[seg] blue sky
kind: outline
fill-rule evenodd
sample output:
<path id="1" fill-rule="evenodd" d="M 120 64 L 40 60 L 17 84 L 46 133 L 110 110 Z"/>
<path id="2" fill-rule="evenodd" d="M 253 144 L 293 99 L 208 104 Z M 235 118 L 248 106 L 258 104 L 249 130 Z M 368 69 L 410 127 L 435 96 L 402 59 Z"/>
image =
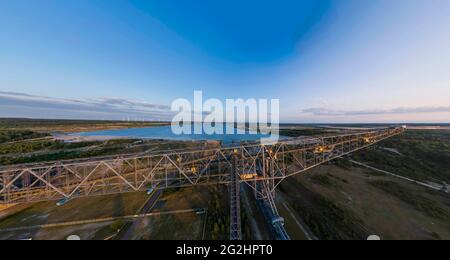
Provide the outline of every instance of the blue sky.
<path id="1" fill-rule="evenodd" d="M 0 116 L 105 119 L 163 119 L 170 116 L 168 108 L 173 100 L 179 98 L 192 99 L 194 90 L 202 90 L 207 98 L 279 98 L 281 105 L 281 121 L 289 122 L 450 122 L 450 2 L 446 0 L 382 0 L 360 1 L 355 0 L 245 1 L 205 1 L 43 0 L 0 0 Z"/>

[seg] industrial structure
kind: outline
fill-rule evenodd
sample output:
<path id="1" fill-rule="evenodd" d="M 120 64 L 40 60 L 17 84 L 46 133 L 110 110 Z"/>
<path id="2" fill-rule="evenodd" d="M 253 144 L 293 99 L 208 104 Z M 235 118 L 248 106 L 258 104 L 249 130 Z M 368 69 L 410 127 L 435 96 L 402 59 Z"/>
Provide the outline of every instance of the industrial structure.
<path id="1" fill-rule="evenodd" d="M 283 219 L 279 217 L 274 199 L 277 186 L 287 178 L 329 161 L 369 146 L 380 141 L 403 132 L 404 127 L 397 127 L 306 138 L 295 138 L 268 145 L 257 143 L 248 143 L 230 147 L 177 151 L 171 151 L 155 154 L 147 154 L 120 156 L 114 158 L 67 161 L 8 167 L 0 171 L 0 204 L 11 204 L 55 200 L 68 200 L 79 197 L 142 191 L 149 189 L 159 189 L 216 184 L 225 184 L 230 186 L 231 217 L 230 239 L 240 239 L 242 235 L 240 221 L 240 185 L 246 185 L 252 189 L 256 198 L 260 200 L 271 210 L 272 224 L 280 239 L 289 239 L 283 227 Z"/>

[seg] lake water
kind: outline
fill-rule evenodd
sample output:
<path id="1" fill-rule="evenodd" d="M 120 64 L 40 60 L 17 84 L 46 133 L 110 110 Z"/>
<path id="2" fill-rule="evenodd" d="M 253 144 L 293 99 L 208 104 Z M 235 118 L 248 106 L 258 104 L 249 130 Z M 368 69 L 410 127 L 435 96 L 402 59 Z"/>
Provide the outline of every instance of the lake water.
<path id="1" fill-rule="evenodd" d="M 91 132 L 85 132 L 74 134 L 79 136 L 102 137 L 134 138 L 141 139 L 154 139 L 177 140 L 181 140 L 185 141 L 192 140 L 192 141 L 209 140 L 221 141 L 223 143 L 235 143 L 245 141 L 258 141 L 262 138 L 266 138 L 270 135 L 248 131 L 244 134 L 237 134 L 237 129 L 230 125 L 222 124 L 218 124 L 217 127 L 221 127 L 224 134 L 214 134 L 210 135 L 205 133 L 212 127 L 203 130 L 203 134 L 193 134 L 193 130 L 191 130 L 192 134 L 185 134 L 177 135 L 172 132 L 171 126 L 165 126 L 142 128 L 119 129 L 115 130 L 107 130 Z M 191 124 L 191 129 L 195 128 Z M 229 133 L 236 133 L 234 134 L 227 134 Z"/>

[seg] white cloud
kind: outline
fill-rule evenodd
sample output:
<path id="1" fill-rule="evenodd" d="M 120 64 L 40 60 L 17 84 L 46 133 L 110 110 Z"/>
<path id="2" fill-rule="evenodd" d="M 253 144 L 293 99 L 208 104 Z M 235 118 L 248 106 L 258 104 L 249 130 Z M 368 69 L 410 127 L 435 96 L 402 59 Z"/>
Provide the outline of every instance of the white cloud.
<path id="1" fill-rule="evenodd" d="M 97 119 L 126 120 L 128 119 L 137 120 L 170 120 L 173 114 L 168 105 L 154 104 L 142 101 L 136 101 L 120 98 L 77 99 L 52 98 L 51 97 L 32 95 L 21 93 L 0 91 L 0 117 L 23 117 L 40 118 Z"/>
<path id="2" fill-rule="evenodd" d="M 301 113 L 311 114 L 317 116 L 350 116 L 373 115 L 385 115 L 406 114 L 429 113 L 433 113 L 450 112 L 450 106 L 441 106 L 439 107 L 402 107 L 390 109 L 382 110 L 339 110 L 324 108 L 313 108 L 303 109 Z"/>

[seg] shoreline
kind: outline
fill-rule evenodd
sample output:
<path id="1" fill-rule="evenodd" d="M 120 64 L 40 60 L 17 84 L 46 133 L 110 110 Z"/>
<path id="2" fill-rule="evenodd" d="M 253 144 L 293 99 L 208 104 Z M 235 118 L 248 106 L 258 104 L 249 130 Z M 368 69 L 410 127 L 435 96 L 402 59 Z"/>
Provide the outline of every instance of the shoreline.
<path id="1" fill-rule="evenodd" d="M 69 142 L 88 142 L 101 141 L 116 140 L 133 139 L 137 139 L 135 138 L 130 137 L 110 136 L 84 136 L 75 134 L 67 133 L 52 133 L 52 138 L 55 140 L 71 143 Z"/>

